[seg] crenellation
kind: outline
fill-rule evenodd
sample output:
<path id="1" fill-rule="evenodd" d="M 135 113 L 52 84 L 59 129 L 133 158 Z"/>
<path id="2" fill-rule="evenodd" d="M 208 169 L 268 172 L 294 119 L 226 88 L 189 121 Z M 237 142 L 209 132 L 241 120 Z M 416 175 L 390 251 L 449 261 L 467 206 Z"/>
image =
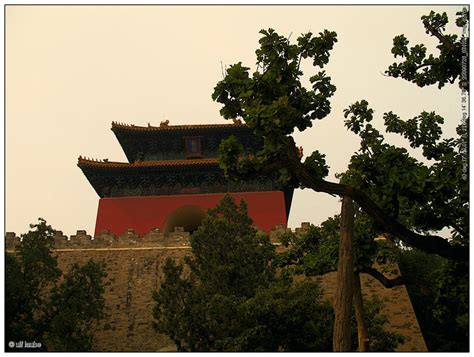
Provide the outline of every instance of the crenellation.
<path id="1" fill-rule="evenodd" d="M 171 246 L 189 246 L 190 242 L 190 232 L 178 231 L 175 230 L 175 232 L 170 233 L 167 240 L 166 245 Z"/>
<path id="2" fill-rule="evenodd" d="M 61 247 L 65 246 L 68 242 L 68 237 L 64 235 L 62 231 L 55 231 L 53 235 L 53 240 L 55 248 L 56 247 Z"/>
<path id="3" fill-rule="evenodd" d="M 293 230 L 290 228 L 285 227 L 285 225 L 281 224 L 279 224 L 274 227 L 269 233 L 270 236 L 274 235 L 278 235 L 282 234 L 286 232 L 290 232 Z"/>
<path id="4" fill-rule="evenodd" d="M 301 225 L 301 230 L 304 232 L 308 231 L 311 225 L 310 222 L 302 222 Z"/>
<path id="5" fill-rule="evenodd" d="M 183 227 L 175 227 L 174 231 L 166 235 L 157 228 L 152 229 L 147 233 L 141 236 L 132 229 L 125 230 L 122 235 L 116 236 L 106 229 L 99 234 L 93 237 L 84 230 L 77 230 L 75 235 L 68 236 L 64 235 L 62 231 L 58 230 L 53 232 L 54 249 L 75 249 L 109 247 L 149 247 L 169 247 L 176 246 L 181 247 L 190 245 L 190 233 L 185 231 Z M 278 224 L 269 234 L 271 242 L 275 244 L 279 244 L 279 237 L 286 232 L 292 232 L 292 228 L 287 228 L 282 224 Z M 21 239 L 13 232 L 7 232 L 5 235 L 5 245 L 6 249 L 14 249 L 20 243 Z M 304 222 L 293 231 L 297 233 L 306 231 L 309 227 L 309 223 Z M 258 230 L 258 225 L 254 227 Z"/>
<path id="6" fill-rule="evenodd" d="M 164 234 L 160 233 L 158 229 L 154 229 L 142 237 L 141 240 L 144 244 L 163 244 L 165 240 Z"/>
<path id="7" fill-rule="evenodd" d="M 282 224 L 277 224 L 275 227 L 274 231 L 281 231 L 286 229 L 286 227 Z"/>
<path id="8" fill-rule="evenodd" d="M 296 227 L 294 231 L 295 234 L 300 234 L 305 233 L 309 230 L 310 226 L 310 223 L 308 222 L 302 222 L 300 227 Z"/>
<path id="9" fill-rule="evenodd" d="M 92 237 L 85 232 L 87 231 L 80 231 L 78 230 L 76 234 L 77 235 L 71 235 L 68 244 L 80 246 L 91 245 L 92 241 Z"/>
<path id="10" fill-rule="evenodd" d="M 107 230 L 103 230 L 101 233 L 94 237 L 93 242 L 96 245 L 104 246 L 108 246 L 112 245 L 116 242 L 117 238 L 116 236 L 112 234 Z"/>
<path id="11" fill-rule="evenodd" d="M 110 231 L 104 230 L 99 234 L 93 237 L 84 230 L 77 230 L 75 235 L 68 236 L 64 235 L 62 231 L 56 230 L 53 235 L 54 249 L 75 249 L 109 247 L 149 247 L 169 247 L 176 246 L 181 247 L 190 245 L 190 233 L 185 231 L 183 227 L 175 227 L 174 231 L 166 235 L 157 228 L 152 229 L 151 231 L 141 236 L 132 229 L 125 230 L 122 235 L 118 236 L 113 235 Z M 292 228 L 287 228 L 282 224 L 278 224 L 274 229 L 270 231 L 269 236 L 272 243 L 279 244 L 279 237 L 286 232 L 292 232 Z M 14 249 L 21 241 L 14 232 L 7 232 L 5 235 L 5 245 L 6 249 Z M 304 222 L 293 231 L 298 234 L 307 230 L 310 223 Z"/>
<path id="12" fill-rule="evenodd" d="M 115 245 L 124 246 L 136 246 L 141 240 L 138 234 L 132 229 L 127 229 L 122 235 L 118 236 L 116 242 L 115 240 Z"/>
<path id="13" fill-rule="evenodd" d="M 5 239 L 5 249 L 15 249 L 15 248 L 20 242 L 20 238 L 16 236 L 17 235 L 13 232 L 6 232 Z"/>
<path id="14" fill-rule="evenodd" d="M 287 228 L 282 224 L 278 224 L 271 232 L 270 230 L 269 238 L 270 236 L 270 240 L 273 244 L 277 244 L 280 243 L 280 236 L 288 232 L 291 232 L 291 228 Z"/>
<path id="15" fill-rule="evenodd" d="M 142 239 L 145 241 L 156 241 L 161 239 L 164 238 L 164 234 L 158 231 L 158 232 L 153 230 L 143 236 Z"/>

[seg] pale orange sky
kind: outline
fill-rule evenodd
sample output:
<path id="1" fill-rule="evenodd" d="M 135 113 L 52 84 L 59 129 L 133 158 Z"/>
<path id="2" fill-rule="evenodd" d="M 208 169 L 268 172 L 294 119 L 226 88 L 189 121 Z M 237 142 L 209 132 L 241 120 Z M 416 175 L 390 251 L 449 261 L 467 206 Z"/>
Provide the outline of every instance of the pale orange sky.
<path id="1" fill-rule="evenodd" d="M 420 17 L 431 10 L 446 11 L 451 20 L 462 7 L 413 6 L 101 6 L 7 6 L 6 11 L 6 225 L 5 230 L 23 234 L 38 217 L 43 217 L 55 228 L 69 235 L 82 228 L 93 234 L 99 198 L 77 165 L 78 155 L 115 161 L 126 161 L 125 155 L 110 128 L 112 120 L 137 125 L 157 124 L 167 118 L 171 125 L 193 123 L 217 123 L 225 121 L 219 116 L 220 106 L 211 100 L 212 87 L 222 78 L 221 63 L 228 65 L 241 61 L 248 66 L 254 67 L 260 29 L 271 27 L 295 40 L 300 34 L 309 30 L 316 33 L 325 29 L 336 31 L 339 38 L 326 69 L 338 89 L 332 100 L 332 114 L 303 133 L 295 133 L 295 139 L 307 155 L 316 149 L 324 153 L 331 168 L 329 179 L 346 168 L 351 155 L 358 149 L 358 138 L 344 128 L 342 111 L 357 100 L 366 99 L 375 111 L 374 125 L 382 129 L 382 113 L 392 110 L 406 120 L 424 111 L 435 111 L 446 118 L 445 133 L 452 136 L 460 119 L 460 91 L 457 86 L 420 88 L 404 81 L 383 76 L 383 71 L 394 61 L 390 52 L 394 35 L 404 33 L 411 43 L 425 43 L 431 50 L 437 43 L 424 33 Z M 305 221 L 318 224 L 341 209 L 338 198 L 305 190 L 296 190 L 288 223 L 292 228 Z M 306 78 L 320 70 L 307 64 L 303 68 Z M 399 137 L 389 136 L 396 143 L 404 143 Z M 451 25 L 447 29 L 460 34 L 460 30 Z"/>

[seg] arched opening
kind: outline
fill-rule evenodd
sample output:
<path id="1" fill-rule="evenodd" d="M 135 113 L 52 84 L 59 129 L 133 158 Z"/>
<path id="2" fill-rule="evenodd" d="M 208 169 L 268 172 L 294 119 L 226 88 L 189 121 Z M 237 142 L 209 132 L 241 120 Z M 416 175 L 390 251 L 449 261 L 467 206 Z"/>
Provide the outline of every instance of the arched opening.
<path id="1" fill-rule="evenodd" d="M 163 231 L 165 235 L 175 231 L 175 227 L 183 227 L 185 232 L 193 233 L 200 225 L 202 221 L 206 214 L 204 209 L 198 206 L 190 205 L 186 205 L 177 209 L 170 214 L 167 219 L 164 226 Z"/>

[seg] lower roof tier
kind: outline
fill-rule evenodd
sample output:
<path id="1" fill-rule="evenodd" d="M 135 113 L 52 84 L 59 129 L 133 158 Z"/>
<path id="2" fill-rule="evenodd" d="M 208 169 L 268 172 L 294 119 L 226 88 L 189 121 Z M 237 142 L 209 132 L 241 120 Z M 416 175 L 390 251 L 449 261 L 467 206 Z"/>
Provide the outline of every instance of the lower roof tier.
<path id="1" fill-rule="evenodd" d="M 102 171 L 111 171 L 115 172 L 120 171 L 128 171 L 132 172 L 143 171 L 166 171 L 172 168 L 185 168 L 188 170 L 197 168 L 218 166 L 218 159 L 214 158 L 204 159 L 193 159 L 171 160 L 149 161 L 136 161 L 131 163 L 121 162 L 113 162 L 106 160 L 108 159 L 102 160 L 87 159 L 80 156 L 78 160 L 78 165 L 84 172 L 84 169 L 92 169 Z"/>
<path id="2" fill-rule="evenodd" d="M 230 180 L 225 177 L 223 171 L 219 166 L 217 159 L 205 159 L 185 160 L 147 161 L 128 163 L 90 160 L 80 157 L 77 163 L 90 183 L 101 198 L 109 197 L 153 196 L 213 193 L 240 192 L 284 191 L 288 207 L 291 203 L 293 189 L 285 187 L 278 183 L 276 177 L 263 177 L 256 179 L 241 181 Z"/>

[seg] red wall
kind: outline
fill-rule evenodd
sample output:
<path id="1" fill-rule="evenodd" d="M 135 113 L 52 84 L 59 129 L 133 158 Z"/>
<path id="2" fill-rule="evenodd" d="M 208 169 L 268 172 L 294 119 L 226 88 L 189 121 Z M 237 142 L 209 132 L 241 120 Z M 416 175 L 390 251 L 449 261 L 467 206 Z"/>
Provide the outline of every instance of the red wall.
<path id="1" fill-rule="evenodd" d="M 101 198 L 99 202 L 95 232 L 96 236 L 105 229 L 118 236 L 123 234 L 127 229 L 132 228 L 141 236 L 147 233 L 154 228 L 160 228 L 161 232 L 168 217 L 174 210 L 185 205 L 195 205 L 207 209 L 216 206 L 225 194 L 203 194 L 181 195 Z M 284 194 L 280 191 L 273 191 L 269 192 L 253 192 L 231 193 L 238 203 L 242 199 L 247 202 L 249 216 L 260 229 L 269 232 L 278 224 L 286 226 L 287 222 L 285 207 Z"/>

